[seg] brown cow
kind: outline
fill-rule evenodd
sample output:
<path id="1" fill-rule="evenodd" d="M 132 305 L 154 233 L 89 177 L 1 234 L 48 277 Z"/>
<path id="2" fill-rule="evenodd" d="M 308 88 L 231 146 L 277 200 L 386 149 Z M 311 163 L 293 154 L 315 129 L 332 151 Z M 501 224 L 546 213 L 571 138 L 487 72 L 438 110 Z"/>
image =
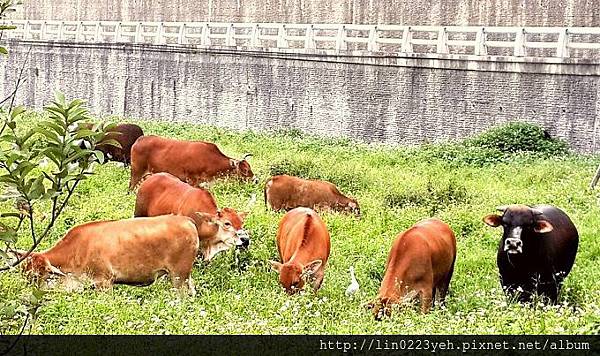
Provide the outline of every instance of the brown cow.
<path id="1" fill-rule="evenodd" d="M 317 180 L 309 180 L 287 175 L 279 175 L 271 178 L 266 184 L 264 190 L 265 205 L 270 206 L 275 210 L 289 210 L 298 207 L 305 207 L 313 209 L 328 209 L 345 212 L 351 212 L 360 217 L 360 209 L 358 203 L 355 199 L 349 198 L 340 193 L 336 186 L 329 182 Z"/>
<path id="2" fill-rule="evenodd" d="M 43 252 L 29 254 L 23 266 L 28 275 L 38 280 L 45 280 L 51 273 L 65 276 L 69 274 L 76 278 L 83 277 L 91 278 L 96 288 L 103 289 L 110 288 L 115 283 L 134 285 L 150 285 L 161 275 L 169 274 L 174 287 L 186 289 L 190 295 L 194 295 L 195 291 L 191 275 L 192 267 L 198 252 L 200 233 L 203 239 L 231 239 L 235 232 L 224 230 L 213 218 L 206 214 L 198 214 L 194 220 L 187 217 L 171 215 L 146 218 L 139 218 L 111 221 L 99 221 L 83 224 L 70 229 L 64 237 L 53 247 Z"/>
<path id="3" fill-rule="evenodd" d="M 104 153 L 107 161 L 123 162 L 126 166 L 130 164 L 131 160 L 131 148 L 138 138 L 144 135 L 143 130 L 138 125 L 132 124 L 120 124 L 109 130 L 108 130 L 104 138 L 96 145 L 96 149 Z M 89 123 L 84 123 L 79 126 L 88 129 L 92 129 L 95 124 Z M 120 147 L 110 144 L 104 143 L 108 140 L 113 140 L 119 143 Z M 82 143 L 81 147 L 85 148 L 84 144 Z"/>
<path id="4" fill-rule="evenodd" d="M 438 219 L 432 218 L 420 221 L 407 230 L 399 234 L 393 244 L 387 260 L 385 273 L 376 301 L 368 305 L 373 311 L 376 319 L 380 320 L 385 315 L 390 316 L 392 304 L 409 301 L 419 295 L 422 313 L 428 313 L 436 296 L 443 302 L 447 293 L 452 275 L 456 256 L 456 242 L 454 234 L 449 226 Z"/>
<path id="5" fill-rule="evenodd" d="M 280 223 L 277 235 L 277 245 L 280 258 L 283 263 L 270 261 L 272 268 L 278 272 L 280 283 L 288 294 L 293 294 L 304 288 L 305 283 L 310 283 L 315 292 L 320 288 L 324 275 L 325 266 L 330 253 L 330 236 L 324 222 L 312 209 L 300 207 L 292 210 L 285 214 Z"/>
<path id="6" fill-rule="evenodd" d="M 195 187 L 202 182 L 206 182 L 222 176 L 238 176 L 244 179 L 253 179 L 254 175 L 249 164 L 245 159 L 251 155 L 246 155 L 241 161 L 225 156 L 215 144 L 202 141 L 183 141 L 155 136 L 143 136 L 133 145 L 131 155 L 131 176 L 129 189 L 133 191 L 146 173 L 168 172 Z"/>
<path id="7" fill-rule="evenodd" d="M 137 193 L 134 217 L 155 216 L 169 214 L 173 214 L 187 216 L 193 218 L 197 212 L 203 212 L 216 216 L 219 221 L 226 227 L 233 227 L 236 231 L 238 246 L 247 247 L 250 241 L 248 234 L 243 228 L 243 221 L 247 214 L 246 212 L 239 213 L 230 208 L 217 209 L 216 201 L 210 192 L 201 188 L 195 188 L 181 181 L 176 177 L 168 173 L 159 173 L 148 176 L 140 185 Z M 211 256 L 206 259 L 211 259 Z"/>

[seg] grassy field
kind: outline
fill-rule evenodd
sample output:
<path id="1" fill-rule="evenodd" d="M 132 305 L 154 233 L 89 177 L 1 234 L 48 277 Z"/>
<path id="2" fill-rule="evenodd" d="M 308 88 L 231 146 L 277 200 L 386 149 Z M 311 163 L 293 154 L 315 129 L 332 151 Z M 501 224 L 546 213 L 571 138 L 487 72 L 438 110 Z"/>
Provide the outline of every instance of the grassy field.
<path id="1" fill-rule="evenodd" d="M 343 334 L 350 333 L 449 334 L 600 333 L 600 237 L 599 193 L 588 191 L 587 186 L 600 158 L 569 155 L 560 157 L 524 155 L 497 163 L 468 162 L 450 153 L 454 146 L 429 146 L 421 148 L 394 148 L 362 145 L 345 140 L 316 139 L 291 132 L 269 134 L 239 133 L 211 127 L 138 121 L 146 133 L 191 140 L 198 139 L 216 142 L 226 154 L 238 158 L 249 151 L 255 155 L 250 161 L 261 182 L 257 185 L 228 181 L 218 181 L 210 187 L 220 205 L 243 210 L 252 192 L 259 197 L 245 223 L 253 239 L 248 252 L 230 251 L 220 254 L 210 264 L 196 263 L 193 276 L 198 293 L 197 297 L 183 297 L 171 288 L 170 282 L 163 278 L 148 287 L 115 286 L 110 292 L 99 292 L 91 288 L 78 292 L 69 292 L 59 287 L 48 290 L 29 331 L 34 334 L 296 334 L 312 333 Z M 501 229 L 492 229 L 483 224 L 482 217 L 495 211 L 496 206 L 509 203 L 553 204 L 565 210 L 578 227 L 580 242 L 576 263 L 564 286 L 559 305 L 551 306 L 538 305 L 528 306 L 508 303 L 500 288 L 495 260 Z M 362 212 L 361 219 L 335 213 L 322 214 L 331 234 L 332 249 L 321 291 L 289 297 L 279 286 L 277 273 L 271 270 L 268 259 L 278 260 L 275 244 L 276 227 L 283 214 L 267 211 L 262 200 L 262 186 L 273 172 L 288 172 L 332 181 L 345 193 L 359 199 Z M 362 305 L 376 296 L 391 243 L 397 234 L 419 220 L 433 215 L 447 222 L 457 234 L 458 254 L 450 293 L 445 308 L 436 307 L 425 316 L 413 305 L 396 310 L 391 318 L 378 323 Z M 96 175 L 82 184 L 41 249 L 51 247 L 70 227 L 93 220 L 130 218 L 133 213 L 135 195 L 127 193 L 129 170 L 112 163 L 97 167 Z M 0 301 L 20 300 L 31 294 L 32 287 L 18 271 L 0 273 Z M 350 281 L 348 268 L 354 266 L 361 289 L 353 298 L 343 294 Z M 21 324 L 19 320 L 1 320 L 0 333 L 17 333 Z M 22 233 L 21 244 L 26 245 L 28 236 Z"/>

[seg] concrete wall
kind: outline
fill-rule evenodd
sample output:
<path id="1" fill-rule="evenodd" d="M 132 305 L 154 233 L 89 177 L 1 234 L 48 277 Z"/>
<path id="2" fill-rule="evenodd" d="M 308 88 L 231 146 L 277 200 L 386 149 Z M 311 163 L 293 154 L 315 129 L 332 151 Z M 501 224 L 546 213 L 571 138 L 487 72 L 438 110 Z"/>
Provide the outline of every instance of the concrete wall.
<path id="1" fill-rule="evenodd" d="M 52 98 L 53 90 L 59 88 L 68 96 L 88 99 L 92 112 L 140 118 L 186 121 L 224 126 L 235 129 L 270 130 L 281 128 L 298 128 L 307 132 L 327 136 L 345 136 L 369 142 L 396 144 L 414 144 L 425 141 L 463 138 L 497 124 L 511 120 L 525 120 L 542 124 L 551 134 L 568 140 L 573 147 L 582 152 L 599 152 L 600 146 L 596 139 L 600 137 L 600 65 L 556 65 L 440 60 L 412 58 L 375 60 L 356 57 L 354 62 L 340 62 L 334 57 L 312 61 L 310 57 L 290 59 L 268 54 L 250 56 L 231 53 L 156 46 L 31 43 L 11 41 L 11 56 L 0 64 L 0 93 L 8 94 L 28 48 L 32 46 L 26 73 L 28 80 L 19 92 L 18 102 L 40 108 Z M 549 72 L 573 74 L 541 74 Z"/>
<path id="2" fill-rule="evenodd" d="M 25 2 L 26 19 L 89 20 L 179 21 L 256 22 L 329 23 L 436 25 L 535 26 L 600 26 L 600 0 L 594 0 L 380 0 L 199 0 L 38 0 Z"/>

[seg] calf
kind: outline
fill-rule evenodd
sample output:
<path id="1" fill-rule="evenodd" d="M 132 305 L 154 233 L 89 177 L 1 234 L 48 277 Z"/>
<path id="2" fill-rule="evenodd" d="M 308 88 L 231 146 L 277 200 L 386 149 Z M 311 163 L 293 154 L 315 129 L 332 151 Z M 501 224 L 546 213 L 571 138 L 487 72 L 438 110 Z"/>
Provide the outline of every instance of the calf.
<path id="1" fill-rule="evenodd" d="M 141 184 L 137 193 L 134 216 L 139 217 L 172 214 L 187 216 L 193 218 L 197 212 L 202 212 L 214 215 L 225 227 L 233 227 L 236 232 L 240 247 L 247 247 L 250 242 L 249 235 L 243 228 L 243 222 L 247 213 L 238 213 L 234 209 L 228 208 L 218 209 L 216 201 L 211 193 L 205 189 L 195 188 L 181 181 L 174 176 L 168 173 L 159 173 L 148 176 Z"/>
<path id="2" fill-rule="evenodd" d="M 216 221 L 206 214 L 198 214 L 193 222 L 189 217 L 169 215 L 156 217 L 92 222 L 74 227 L 53 247 L 43 252 L 30 254 L 25 261 L 24 268 L 29 275 L 37 280 L 44 280 L 51 274 L 65 275 L 70 274 L 76 277 L 86 277 L 91 278 L 95 286 L 100 289 L 110 288 L 115 283 L 134 285 L 150 285 L 161 275 L 169 274 L 174 287 L 187 289 L 190 295 L 194 295 L 195 291 L 191 275 L 192 267 L 199 248 L 199 234 L 205 239 L 231 239 L 233 232 L 223 230 Z"/>
<path id="3" fill-rule="evenodd" d="M 235 176 L 245 179 L 255 178 L 249 164 L 246 159 L 250 154 L 239 160 L 225 156 L 215 144 L 202 141 L 183 141 L 155 136 L 142 136 L 133 146 L 131 152 L 131 176 L 129 189 L 133 191 L 146 173 L 168 172 L 195 187 L 202 182 L 206 182 L 222 176 Z"/>
<path id="4" fill-rule="evenodd" d="M 418 296 L 420 300 L 422 313 L 428 313 L 436 297 L 443 302 L 447 293 L 453 272 L 456 255 L 456 242 L 454 234 L 450 227 L 440 220 L 432 218 L 420 221 L 407 230 L 398 235 L 393 244 L 387 260 L 385 272 L 376 301 L 367 306 L 373 309 L 374 317 L 380 321 L 384 315 L 391 316 L 391 305 L 411 300 Z"/>
<path id="5" fill-rule="evenodd" d="M 279 281 L 289 295 L 302 290 L 307 281 L 316 292 L 320 287 L 324 276 L 325 266 L 330 253 L 330 237 L 325 224 L 319 216 L 312 210 L 308 208 L 296 208 L 285 214 L 280 223 L 276 239 L 279 255 L 282 263 L 270 261 L 272 268 L 279 273 Z"/>
<path id="6" fill-rule="evenodd" d="M 548 205 L 537 205 L 532 207 L 524 205 L 508 205 L 497 208 L 503 215 L 492 214 L 484 217 L 484 222 L 491 227 L 503 226 L 503 236 L 498 247 L 497 258 L 501 284 L 504 290 L 510 297 L 514 297 L 521 302 L 528 302 L 535 293 L 549 299 L 552 303 L 556 303 L 564 279 L 569 273 L 574 263 L 578 247 L 579 239 L 577 229 L 566 213 L 555 207 Z"/>
<path id="7" fill-rule="evenodd" d="M 126 166 L 130 164 L 131 160 L 131 148 L 138 138 L 144 135 L 143 130 L 138 125 L 132 124 L 120 124 L 109 130 L 108 130 L 104 138 L 96 144 L 96 149 L 104 153 L 105 155 L 106 161 L 115 161 L 124 163 Z M 89 123 L 82 123 L 81 128 L 92 129 L 95 124 Z M 119 143 L 120 147 L 106 143 L 109 140 L 113 140 Z M 81 148 L 85 148 L 85 146 L 82 142 Z"/>
<path id="8" fill-rule="evenodd" d="M 340 193 L 335 185 L 326 181 L 312 180 L 308 180 L 287 175 L 279 175 L 271 178 L 266 184 L 264 190 L 265 205 L 270 206 L 275 210 L 289 210 L 298 207 L 305 207 L 313 209 L 328 209 L 345 212 L 351 212 L 358 216 L 360 215 L 359 205 L 355 199 L 349 198 Z"/>

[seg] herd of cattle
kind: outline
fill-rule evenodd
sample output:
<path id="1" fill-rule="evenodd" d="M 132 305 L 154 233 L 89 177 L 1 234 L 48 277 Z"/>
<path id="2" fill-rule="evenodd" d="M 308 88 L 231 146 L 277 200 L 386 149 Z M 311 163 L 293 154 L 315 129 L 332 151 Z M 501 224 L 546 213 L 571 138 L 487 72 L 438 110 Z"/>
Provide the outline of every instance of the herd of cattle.
<path id="1" fill-rule="evenodd" d="M 125 124 L 117 126 L 107 138 L 118 140 L 122 148 L 99 144 L 98 149 L 103 150 L 108 158 L 131 165 L 130 190 L 136 190 L 135 218 L 113 221 L 96 221 L 74 227 L 53 247 L 43 252 L 30 253 L 23 265 L 28 276 L 39 282 L 57 274 L 61 278 L 91 278 L 96 289 L 110 288 L 112 284 L 149 285 L 162 275 L 168 274 L 174 286 L 194 295 L 196 291 L 190 274 L 197 256 L 208 262 L 219 252 L 234 247 L 248 247 L 251 238 L 243 227 L 246 214 L 227 207 L 219 209 L 213 194 L 197 185 L 224 176 L 238 177 L 247 181 L 257 181 L 246 158 L 238 160 L 225 156 L 214 143 L 199 141 L 184 141 L 154 136 L 145 136 L 137 125 Z M 553 206 L 510 205 L 497 208 L 502 213 L 485 216 L 483 222 L 492 227 L 503 226 L 503 236 L 498 247 L 497 260 L 501 283 L 506 293 L 522 302 L 530 301 L 535 294 L 556 302 L 563 281 L 573 266 L 578 246 L 578 233 L 573 223 L 563 211 Z M 287 293 L 294 294 L 308 284 L 316 291 L 321 287 L 330 253 L 330 236 L 326 224 L 314 210 L 332 210 L 354 214 L 360 218 L 360 209 L 357 200 L 344 196 L 332 183 L 281 175 L 269 178 L 264 187 L 265 204 L 272 209 L 287 211 L 279 223 L 276 241 L 281 262 L 270 261 L 272 268 L 279 273 L 279 281 Z M 439 219 L 431 218 L 420 221 L 396 237 L 386 262 L 384 277 L 376 300 L 368 304 L 377 319 L 390 314 L 392 305 L 419 298 L 422 312 L 428 312 L 435 301 L 443 302 L 449 288 L 456 258 L 456 238 L 450 227 Z"/>

